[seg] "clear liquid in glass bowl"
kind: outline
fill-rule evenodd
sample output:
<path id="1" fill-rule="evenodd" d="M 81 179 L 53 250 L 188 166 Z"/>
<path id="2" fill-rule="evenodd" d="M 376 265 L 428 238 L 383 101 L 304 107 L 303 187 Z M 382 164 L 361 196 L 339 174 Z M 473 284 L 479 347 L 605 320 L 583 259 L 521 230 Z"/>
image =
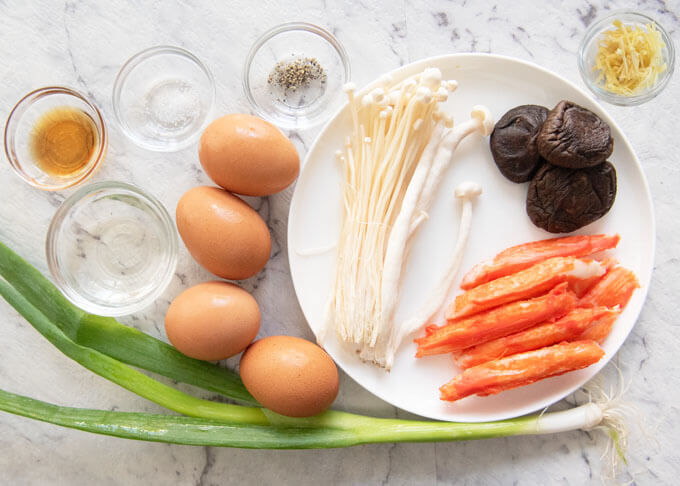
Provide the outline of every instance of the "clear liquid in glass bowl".
<path id="1" fill-rule="evenodd" d="M 167 212 L 157 200 L 131 185 L 115 182 L 104 182 L 89 185 L 69 197 L 56 213 L 48 231 L 47 250 L 48 263 L 56 284 L 70 301 L 89 312 L 104 315 L 121 315 L 133 313 L 151 304 L 166 287 L 173 275 L 177 257 L 177 240 L 174 226 Z"/>

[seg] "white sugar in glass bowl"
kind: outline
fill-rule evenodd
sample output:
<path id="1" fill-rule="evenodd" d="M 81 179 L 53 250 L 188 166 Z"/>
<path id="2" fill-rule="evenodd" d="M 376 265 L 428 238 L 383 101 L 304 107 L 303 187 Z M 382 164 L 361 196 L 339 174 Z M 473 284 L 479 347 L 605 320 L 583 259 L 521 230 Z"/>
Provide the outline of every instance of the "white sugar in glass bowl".
<path id="1" fill-rule="evenodd" d="M 133 142 L 146 149 L 165 152 L 179 150 L 194 143 L 210 120 L 215 100 L 215 81 L 210 71 L 196 56 L 182 48 L 170 46 L 157 46 L 142 51 L 131 58 L 122 66 L 115 80 L 113 91 L 113 108 L 117 122 L 121 129 Z"/>

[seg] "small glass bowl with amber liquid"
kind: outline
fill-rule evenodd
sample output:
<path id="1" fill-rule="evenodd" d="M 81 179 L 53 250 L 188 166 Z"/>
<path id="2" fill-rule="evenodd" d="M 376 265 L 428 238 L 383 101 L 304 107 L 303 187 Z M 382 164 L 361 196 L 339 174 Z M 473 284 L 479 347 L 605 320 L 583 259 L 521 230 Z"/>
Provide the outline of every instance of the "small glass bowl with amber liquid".
<path id="1" fill-rule="evenodd" d="M 4 140 L 6 155 L 15 172 L 28 183 L 42 190 L 56 191 L 71 187 L 84 181 L 95 172 L 105 155 L 108 140 L 106 127 L 99 109 L 83 95 L 74 90 L 63 87 L 46 87 L 31 92 L 19 101 L 10 113 L 5 127 Z"/>

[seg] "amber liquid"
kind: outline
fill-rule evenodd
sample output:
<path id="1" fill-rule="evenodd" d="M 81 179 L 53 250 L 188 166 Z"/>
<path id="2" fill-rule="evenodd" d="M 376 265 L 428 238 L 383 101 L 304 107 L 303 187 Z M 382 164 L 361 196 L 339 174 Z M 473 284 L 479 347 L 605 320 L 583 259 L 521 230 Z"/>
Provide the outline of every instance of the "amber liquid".
<path id="1" fill-rule="evenodd" d="M 30 149 L 35 162 L 44 172 L 53 176 L 71 176 L 82 170 L 91 159 L 97 145 L 98 137 L 95 124 L 91 117 L 81 110 L 73 107 L 57 107 L 45 113 L 34 126 L 30 138 Z"/>

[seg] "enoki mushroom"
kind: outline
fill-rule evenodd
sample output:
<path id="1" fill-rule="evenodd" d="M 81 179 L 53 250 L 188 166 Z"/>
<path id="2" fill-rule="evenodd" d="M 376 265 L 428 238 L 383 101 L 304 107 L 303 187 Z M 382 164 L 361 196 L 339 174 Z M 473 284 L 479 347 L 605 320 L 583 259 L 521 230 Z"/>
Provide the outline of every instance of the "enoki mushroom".
<path id="1" fill-rule="evenodd" d="M 439 106 L 457 86 L 456 81 L 443 81 L 439 69 L 429 68 L 398 83 L 386 77 L 368 92 L 355 94 L 354 84 L 346 85 L 353 128 L 352 135 L 346 139 L 345 150 L 335 153 L 344 177 L 343 203 L 344 214 L 338 246 L 333 288 L 324 325 L 316 337 L 322 343 L 329 328 L 335 330 L 344 344 L 360 353 L 361 358 L 389 368 L 391 359 L 403 336 L 395 327 L 394 313 L 398 299 L 400 278 L 411 237 L 425 218 L 439 183 L 460 141 L 475 131 L 487 136 L 493 128 L 493 121 L 486 107 L 477 106 L 472 109 L 471 119 L 454 127 L 452 118 L 441 111 Z"/>

